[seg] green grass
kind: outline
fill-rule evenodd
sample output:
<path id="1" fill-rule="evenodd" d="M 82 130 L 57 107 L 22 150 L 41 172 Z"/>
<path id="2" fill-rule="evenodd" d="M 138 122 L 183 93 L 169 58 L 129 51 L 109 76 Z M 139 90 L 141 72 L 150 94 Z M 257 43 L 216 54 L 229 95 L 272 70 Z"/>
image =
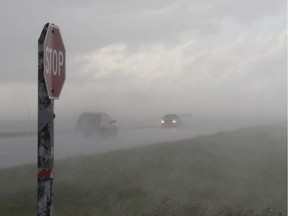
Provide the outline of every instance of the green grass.
<path id="1" fill-rule="evenodd" d="M 287 214 L 287 143 L 286 126 L 263 126 L 199 137 L 189 140 L 146 146 L 94 155 L 73 157 L 55 162 L 54 199 L 55 215 L 84 216 L 97 215 L 104 216 L 158 216 L 162 215 L 169 216 L 184 216 L 188 215 L 203 216 L 209 215 L 214 216 L 278 216 Z M 34 164 L 26 166 L 0 170 L 0 216 L 20 215 L 29 216 L 36 214 L 36 168 Z"/>

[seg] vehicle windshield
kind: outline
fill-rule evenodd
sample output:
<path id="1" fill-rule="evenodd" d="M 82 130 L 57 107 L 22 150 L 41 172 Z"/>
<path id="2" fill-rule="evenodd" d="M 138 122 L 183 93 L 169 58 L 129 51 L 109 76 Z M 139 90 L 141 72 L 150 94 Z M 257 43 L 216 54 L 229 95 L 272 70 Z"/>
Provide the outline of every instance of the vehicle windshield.
<path id="1" fill-rule="evenodd" d="M 168 114 L 164 116 L 163 119 L 178 119 L 179 117 L 175 114 Z"/>

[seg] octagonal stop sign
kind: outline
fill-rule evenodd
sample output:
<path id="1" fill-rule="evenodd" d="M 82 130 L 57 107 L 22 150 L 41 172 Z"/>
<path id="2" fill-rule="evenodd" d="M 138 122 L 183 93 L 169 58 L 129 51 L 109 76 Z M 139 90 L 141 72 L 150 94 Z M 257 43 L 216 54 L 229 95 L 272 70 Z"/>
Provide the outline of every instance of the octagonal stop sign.
<path id="1" fill-rule="evenodd" d="M 44 63 L 44 77 L 47 89 L 47 92 L 50 99 L 58 99 L 62 89 L 65 79 L 65 61 L 66 63 L 65 54 L 65 49 L 64 44 L 61 37 L 60 31 L 58 26 L 51 24 L 49 24 L 45 38 L 43 46 L 44 58 L 43 57 Z"/>

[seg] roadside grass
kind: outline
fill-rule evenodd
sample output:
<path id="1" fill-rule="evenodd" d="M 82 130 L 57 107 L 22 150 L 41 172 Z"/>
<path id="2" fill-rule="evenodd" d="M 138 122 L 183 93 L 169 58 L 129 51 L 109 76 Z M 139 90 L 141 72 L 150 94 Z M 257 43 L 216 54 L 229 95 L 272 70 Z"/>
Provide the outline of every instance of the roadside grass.
<path id="1" fill-rule="evenodd" d="M 0 138 L 10 138 L 21 137 L 25 137 L 36 136 L 36 133 L 33 131 L 23 131 L 19 132 L 1 132 L 0 134 Z"/>
<path id="2" fill-rule="evenodd" d="M 287 215 L 287 133 L 286 127 L 274 126 L 264 126 L 228 132 L 223 132 L 212 135 L 202 136 L 189 140 L 165 143 L 115 151 L 94 155 L 73 157 L 62 160 L 55 161 L 54 199 L 55 215 L 66 216 L 91 216 L 117 216 L 184 216 L 188 215 L 199 216 L 281 216 Z M 0 169 L 0 216 L 26 216 L 36 215 L 36 168 L 34 164 L 8 169 Z"/>

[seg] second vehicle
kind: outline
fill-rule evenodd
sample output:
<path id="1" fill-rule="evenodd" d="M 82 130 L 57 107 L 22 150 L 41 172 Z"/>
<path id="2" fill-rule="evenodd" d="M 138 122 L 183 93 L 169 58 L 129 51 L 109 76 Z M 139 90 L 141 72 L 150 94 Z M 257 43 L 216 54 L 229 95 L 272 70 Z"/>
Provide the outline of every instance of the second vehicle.
<path id="1" fill-rule="evenodd" d="M 168 114 L 164 115 L 161 119 L 161 126 L 162 128 L 167 127 L 177 127 L 181 125 L 182 123 L 181 119 L 180 118 L 177 114 Z"/>

